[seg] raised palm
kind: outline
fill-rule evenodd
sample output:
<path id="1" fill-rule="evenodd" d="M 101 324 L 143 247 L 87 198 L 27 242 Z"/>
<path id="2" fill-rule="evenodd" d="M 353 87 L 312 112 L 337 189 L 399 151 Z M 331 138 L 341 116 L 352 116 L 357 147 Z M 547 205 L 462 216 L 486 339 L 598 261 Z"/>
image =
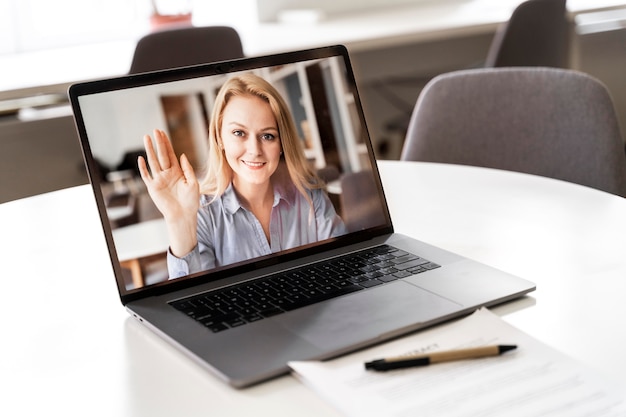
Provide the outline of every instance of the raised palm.
<path id="1" fill-rule="evenodd" d="M 147 161 L 140 156 L 138 163 L 141 176 L 153 201 L 166 220 L 171 221 L 179 221 L 186 219 L 194 222 L 199 208 L 199 186 L 193 168 L 184 154 L 180 157 L 180 164 L 177 159 L 171 144 L 165 132 L 158 130 L 154 130 L 154 143 L 149 135 L 144 136 L 144 144 L 146 149 Z"/>

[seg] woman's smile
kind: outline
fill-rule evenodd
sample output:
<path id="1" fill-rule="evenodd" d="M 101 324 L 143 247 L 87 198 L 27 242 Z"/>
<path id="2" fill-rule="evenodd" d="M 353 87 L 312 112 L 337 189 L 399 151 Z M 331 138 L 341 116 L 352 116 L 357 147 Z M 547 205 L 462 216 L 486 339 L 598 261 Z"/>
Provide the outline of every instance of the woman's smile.
<path id="1" fill-rule="evenodd" d="M 260 168 L 261 168 L 267 163 L 263 162 L 257 162 L 242 160 L 243 163 L 253 169 Z"/>

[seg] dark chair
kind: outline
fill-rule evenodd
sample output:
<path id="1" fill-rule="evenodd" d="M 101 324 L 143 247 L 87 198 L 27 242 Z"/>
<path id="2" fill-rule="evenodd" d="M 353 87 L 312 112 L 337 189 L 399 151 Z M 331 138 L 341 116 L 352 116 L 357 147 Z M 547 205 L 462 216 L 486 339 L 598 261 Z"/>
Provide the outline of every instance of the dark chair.
<path id="1" fill-rule="evenodd" d="M 334 165 L 328 165 L 324 167 L 317 170 L 317 174 L 320 179 L 326 183 L 338 180 L 341 174 L 338 168 Z"/>
<path id="2" fill-rule="evenodd" d="M 139 210 L 137 194 L 129 184 L 133 183 L 134 174 L 132 170 L 126 170 L 124 171 L 111 171 L 106 174 L 107 182 L 103 187 L 105 203 L 110 222 L 111 228 L 117 228 L 131 225 L 139 222 Z"/>
<path id="3" fill-rule="evenodd" d="M 626 156 L 613 104 L 605 86 L 590 76 L 573 70 L 533 67 L 529 68 L 488 68 L 459 71 L 441 75 L 432 80 L 421 93 L 414 110 L 401 156 L 402 160 L 437 162 L 480 166 L 522 172 L 559 179 L 591 187 L 622 196 L 626 196 Z"/>
<path id="4" fill-rule="evenodd" d="M 210 26 L 206 27 L 182 27 L 153 32 L 140 39 L 137 43 L 130 69 L 131 74 L 214 62 L 231 59 L 240 58 L 244 56 L 241 40 L 235 29 L 224 26 Z"/>
<path id="5" fill-rule="evenodd" d="M 564 68 L 569 67 L 569 25 L 566 13 L 566 0 L 527 0 L 519 5 L 512 14 L 509 21 L 500 26 L 496 32 L 485 62 L 485 67 L 526 66 L 540 66 Z"/>

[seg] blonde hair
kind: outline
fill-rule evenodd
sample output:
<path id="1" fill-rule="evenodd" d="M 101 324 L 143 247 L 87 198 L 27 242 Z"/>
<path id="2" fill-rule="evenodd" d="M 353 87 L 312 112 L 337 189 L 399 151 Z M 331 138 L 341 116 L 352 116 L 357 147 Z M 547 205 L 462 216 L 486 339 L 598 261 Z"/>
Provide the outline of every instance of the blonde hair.
<path id="1" fill-rule="evenodd" d="M 268 82 L 262 78 L 251 73 L 231 77 L 221 88 L 217 96 L 210 120 L 208 136 L 209 146 L 208 166 L 206 168 L 206 175 L 200 183 L 200 191 L 204 194 L 211 195 L 213 200 L 217 198 L 223 194 L 232 180 L 233 172 L 227 161 L 221 145 L 221 131 L 223 119 L 223 112 L 230 99 L 235 96 L 253 95 L 262 99 L 269 104 L 277 123 L 279 136 L 285 164 L 290 178 L 295 187 L 311 205 L 311 199 L 307 193 L 308 189 L 321 188 L 323 185 L 310 167 L 305 157 L 301 142 L 289 109 L 278 91 Z M 280 165 L 277 171 L 281 169 Z"/>

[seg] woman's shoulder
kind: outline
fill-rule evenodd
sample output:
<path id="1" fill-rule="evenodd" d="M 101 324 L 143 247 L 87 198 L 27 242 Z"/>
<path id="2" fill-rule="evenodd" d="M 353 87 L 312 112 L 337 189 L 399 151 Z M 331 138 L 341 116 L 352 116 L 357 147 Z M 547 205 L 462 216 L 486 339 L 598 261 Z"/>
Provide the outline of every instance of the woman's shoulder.
<path id="1" fill-rule="evenodd" d="M 326 196 L 326 192 L 324 188 L 308 188 L 307 191 L 311 197 L 316 198 L 318 198 Z"/>
<path id="2" fill-rule="evenodd" d="M 332 204 L 328 196 L 327 191 L 323 188 L 317 188 L 313 189 L 308 189 L 307 191 L 310 196 L 314 206 L 316 209 L 323 208 L 327 205 Z"/>

